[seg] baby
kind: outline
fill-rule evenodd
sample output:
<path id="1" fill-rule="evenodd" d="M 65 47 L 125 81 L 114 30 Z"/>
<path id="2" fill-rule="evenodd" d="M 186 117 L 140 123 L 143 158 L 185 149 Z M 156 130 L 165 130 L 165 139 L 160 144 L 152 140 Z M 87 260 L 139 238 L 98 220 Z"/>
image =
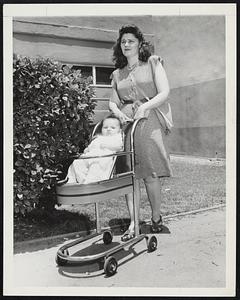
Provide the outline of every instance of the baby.
<path id="1" fill-rule="evenodd" d="M 123 150 L 123 140 L 120 120 L 114 116 L 109 116 L 102 121 L 101 134 L 96 136 L 89 145 L 84 151 L 80 158 L 73 161 L 68 170 L 68 183 L 76 183 L 85 184 L 99 181 L 104 180 L 109 178 L 111 170 L 113 157 L 108 157 L 88 158 L 88 157 L 109 155 Z"/>

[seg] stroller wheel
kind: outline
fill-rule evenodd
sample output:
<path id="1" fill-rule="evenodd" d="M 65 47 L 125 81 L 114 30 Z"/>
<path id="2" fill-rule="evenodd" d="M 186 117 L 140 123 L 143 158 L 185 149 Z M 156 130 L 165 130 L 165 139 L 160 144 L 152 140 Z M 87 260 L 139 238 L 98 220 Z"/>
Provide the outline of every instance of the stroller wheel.
<path id="1" fill-rule="evenodd" d="M 57 253 L 55 259 L 57 265 L 59 266 L 63 266 L 67 264 L 68 261 L 65 259 L 59 257 Z M 63 254 L 68 255 L 69 255 L 69 251 L 67 249 L 63 251 Z"/>
<path id="2" fill-rule="evenodd" d="M 148 252 L 152 252 L 156 250 L 157 248 L 157 238 L 154 236 L 153 236 L 149 239 L 147 247 L 148 248 Z"/>
<path id="3" fill-rule="evenodd" d="M 111 232 L 112 231 L 105 231 L 103 234 L 103 241 L 105 245 L 106 243 L 106 245 L 111 243 L 113 238 L 113 236 Z"/>
<path id="4" fill-rule="evenodd" d="M 117 270 L 118 264 L 115 258 L 111 256 L 107 258 L 104 263 L 104 271 L 106 275 L 107 276 L 109 277 L 115 274 Z"/>

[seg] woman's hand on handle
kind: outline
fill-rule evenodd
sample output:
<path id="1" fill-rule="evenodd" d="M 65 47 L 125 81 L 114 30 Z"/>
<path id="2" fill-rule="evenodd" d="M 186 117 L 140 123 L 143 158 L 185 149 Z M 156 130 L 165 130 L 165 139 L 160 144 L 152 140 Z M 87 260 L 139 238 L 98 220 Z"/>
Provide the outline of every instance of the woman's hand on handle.
<path id="1" fill-rule="evenodd" d="M 139 106 L 134 116 L 134 120 L 140 119 L 142 118 L 146 118 L 145 114 L 146 112 L 146 108 L 145 110 L 144 104 L 140 106 Z"/>
<path id="2" fill-rule="evenodd" d="M 110 102 L 109 105 L 109 107 L 112 112 L 115 116 L 119 118 L 121 123 L 124 124 L 128 122 L 133 122 L 133 119 L 130 118 L 122 112 L 121 111 L 117 106 L 115 103 Z"/>
<path id="3" fill-rule="evenodd" d="M 122 124 L 124 124 L 128 122 L 133 122 L 133 119 L 130 118 L 122 112 L 120 110 L 116 115 L 120 120 Z"/>

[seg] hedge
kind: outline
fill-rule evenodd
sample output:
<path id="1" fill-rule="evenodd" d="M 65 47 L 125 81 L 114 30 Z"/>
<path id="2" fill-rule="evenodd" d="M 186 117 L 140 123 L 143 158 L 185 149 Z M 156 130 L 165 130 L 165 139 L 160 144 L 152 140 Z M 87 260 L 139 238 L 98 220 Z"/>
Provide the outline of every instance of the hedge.
<path id="1" fill-rule="evenodd" d="M 96 104 L 93 97 L 94 93 L 91 87 L 92 78 L 84 78 L 81 74 L 80 70 L 73 71 L 68 65 L 64 66 L 58 62 L 40 57 L 36 58 L 31 58 L 14 55 L 13 64 L 13 106 L 14 138 L 13 142 L 14 160 L 14 210 L 15 216 L 20 215 L 24 215 L 35 207 L 44 206 L 50 208 L 54 207 L 55 202 L 54 193 L 54 187 L 57 180 L 64 178 L 68 166 L 71 161 L 72 157 L 83 151 L 89 140 L 93 110 Z"/>

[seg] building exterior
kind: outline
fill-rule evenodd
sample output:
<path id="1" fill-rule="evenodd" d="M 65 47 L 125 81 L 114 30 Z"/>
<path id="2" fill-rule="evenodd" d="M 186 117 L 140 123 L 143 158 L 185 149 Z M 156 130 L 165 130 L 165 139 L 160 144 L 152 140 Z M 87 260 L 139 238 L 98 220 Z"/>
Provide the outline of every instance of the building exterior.
<path id="1" fill-rule="evenodd" d="M 13 22 L 13 49 L 14 53 L 32 57 L 37 56 L 49 57 L 70 65 L 74 68 L 80 68 L 85 75 L 92 75 L 98 102 L 96 110 L 95 122 L 103 118 L 108 111 L 108 101 L 111 88 L 109 76 L 114 69 L 112 58 L 112 47 L 118 35 L 118 30 L 123 24 L 133 23 L 139 26 L 145 34 L 146 39 L 153 43 L 155 50 L 155 54 L 162 56 L 165 62 L 164 66 L 167 73 L 171 89 L 170 98 L 175 126 L 169 139 L 170 152 L 176 154 L 183 154 L 213 157 L 225 157 L 225 24 L 224 16 L 151 16 L 113 17 L 109 17 L 100 16 L 96 17 L 59 17 L 15 18 Z"/>

